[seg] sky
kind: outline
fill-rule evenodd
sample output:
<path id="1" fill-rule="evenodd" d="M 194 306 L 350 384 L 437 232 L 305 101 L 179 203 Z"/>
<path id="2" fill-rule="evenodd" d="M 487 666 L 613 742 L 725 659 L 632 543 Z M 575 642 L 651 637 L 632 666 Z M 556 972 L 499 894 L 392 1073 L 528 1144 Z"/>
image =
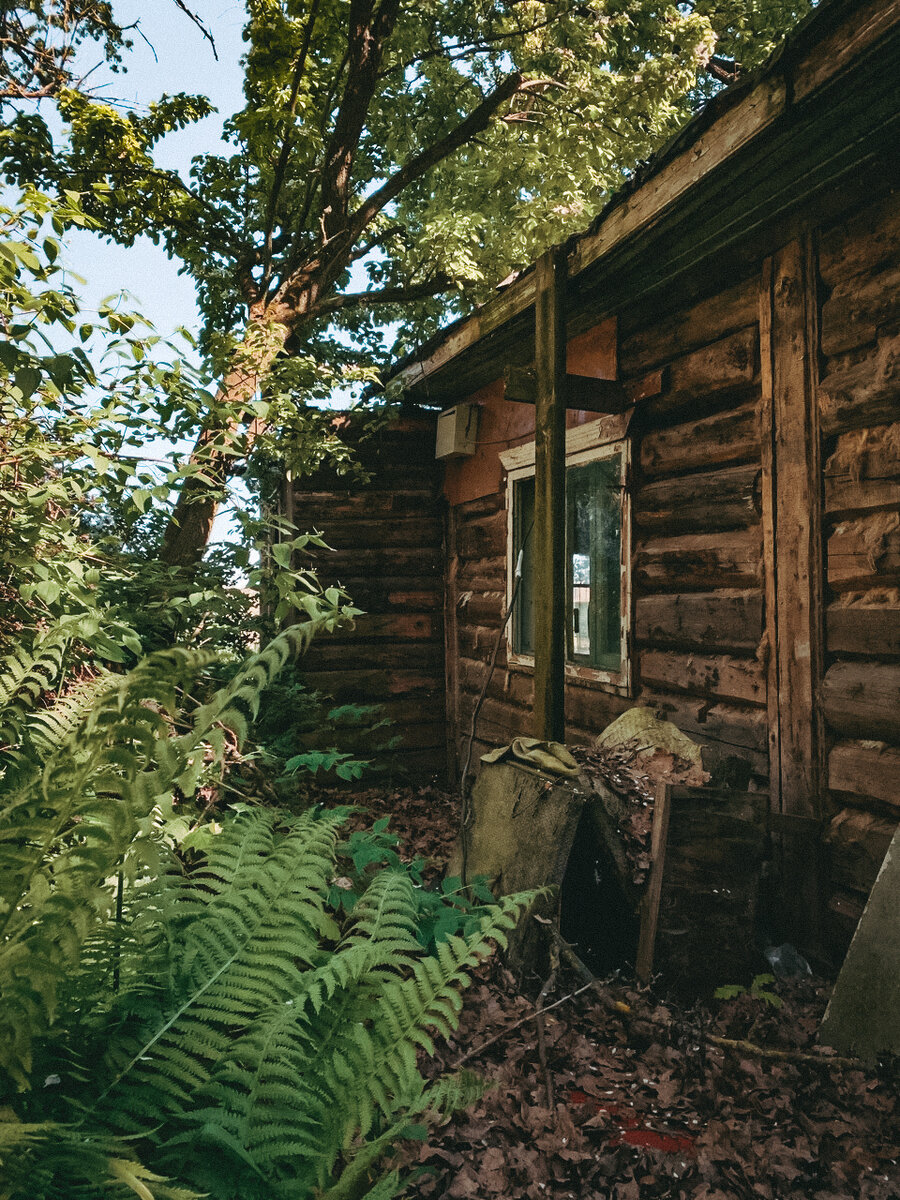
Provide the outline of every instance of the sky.
<path id="1" fill-rule="evenodd" d="M 172 0 L 116 0 L 114 11 L 122 25 L 139 20 L 142 35 L 133 33 L 134 47 L 125 57 L 126 73 L 113 74 L 103 65 L 91 78 L 103 82 L 97 94 L 115 98 L 139 109 L 163 93 L 189 92 L 208 96 L 219 112 L 179 132 L 168 135 L 160 145 L 157 158 L 161 165 L 187 173 L 193 156 L 206 151 L 222 149 L 222 121 L 242 106 L 241 35 L 245 17 L 243 0 L 189 0 L 190 6 L 214 34 L 218 62 L 209 42 Z M 134 297 L 134 307 L 150 319 L 164 335 L 181 325 L 196 329 L 199 323 L 195 286 L 188 276 L 178 275 L 178 260 L 170 260 L 162 249 L 143 237 L 133 248 L 123 248 L 84 231 L 69 237 L 66 259 L 70 267 L 87 281 L 78 290 L 89 306 L 124 288 Z"/>

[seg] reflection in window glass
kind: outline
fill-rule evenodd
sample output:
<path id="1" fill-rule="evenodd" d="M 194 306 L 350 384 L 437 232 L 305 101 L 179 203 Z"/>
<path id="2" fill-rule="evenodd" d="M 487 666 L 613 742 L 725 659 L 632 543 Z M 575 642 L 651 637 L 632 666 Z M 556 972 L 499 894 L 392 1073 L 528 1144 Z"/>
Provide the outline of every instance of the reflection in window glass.
<path id="1" fill-rule="evenodd" d="M 617 456 L 566 469 L 568 612 L 567 660 L 614 672 L 621 668 L 621 457 Z M 532 531 L 534 516 L 534 477 L 515 482 L 513 489 L 513 529 L 514 561 L 524 544 L 523 575 L 513 623 L 513 650 L 525 654 L 533 654 L 534 618 Z"/>

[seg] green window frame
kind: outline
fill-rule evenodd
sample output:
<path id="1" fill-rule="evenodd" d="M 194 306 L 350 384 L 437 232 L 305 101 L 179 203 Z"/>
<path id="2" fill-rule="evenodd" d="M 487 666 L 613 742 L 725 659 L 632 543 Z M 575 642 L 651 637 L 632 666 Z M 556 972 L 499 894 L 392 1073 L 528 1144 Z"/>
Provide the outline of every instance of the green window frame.
<path id="1" fill-rule="evenodd" d="M 623 677 L 625 669 L 623 538 L 625 522 L 624 485 L 624 449 L 620 446 L 586 459 L 580 455 L 567 462 L 566 479 L 567 647 L 566 661 L 573 666 L 610 677 Z M 534 474 L 517 471 L 510 479 L 512 514 L 511 568 L 522 551 L 522 579 L 512 618 L 511 650 L 519 658 L 532 658 L 535 600 L 533 589 L 534 568 L 530 534 L 534 517 Z"/>

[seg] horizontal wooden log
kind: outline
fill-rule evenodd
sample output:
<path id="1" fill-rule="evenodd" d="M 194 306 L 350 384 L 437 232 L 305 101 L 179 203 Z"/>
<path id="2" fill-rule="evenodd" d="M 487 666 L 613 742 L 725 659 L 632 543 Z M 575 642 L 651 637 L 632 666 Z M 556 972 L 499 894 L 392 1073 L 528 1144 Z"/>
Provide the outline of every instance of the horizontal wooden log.
<path id="1" fill-rule="evenodd" d="M 310 647 L 303 659 L 304 670 L 315 671 L 344 670 L 348 671 L 398 668 L 404 670 L 425 670 L 437 673 L 443 670 L 444 652 L 443 643 L 436 640 L 428 641 L 387 641 L 368 643 L 354 643 L 350 647 L 345 641 L 321 639 Z"/>
<path id="2" fill-rule="evenodd" d="M 640 488 L 634 498 L 634 521 L 640 530 L 659 533 L 697 532 L 745 528 L 759 522 L 761 509 L 760 468 L 752 464 L 658 481 Z"/>
<path id="3" fill-rule="evenodd" d="M 888 423 L 895 420 L 900 402 L 900 334 L 882 337 L 863 357 L 854 360 L 854 356 L 833 360 L 819 386 L 820 424 L 824 435 L 838 434 L 846 430 Z"/>
<path id="4" fill-rule="evenodd" d="M 830 824 L 827 839 L 830 851 L 831 879 L 833 885 L 866 895 L 871 890 L 897 825 L 895 820 L 848 808 L 837 814 Z"/>
<path id="5" fill-rule="evenodd" d="M 616 414 L 624 412 L 629 405 L 622 382 L 568 373 L 565 377 L 564 401 L 567 409 L 606 414 Z M 535 405 L 538 389 L 537 374 L 535 368 L 507 366 L 504 371 L 504 398 L 509 401 Z"/>
<path id="6" fill-rule="evenodd" d="M 302 672 L 301 680 L 306 687 L 323 692 L 341 703 L 357 701 L 364 702 L 380 701 L 389 696 L 412 695 L 433 696 L 444 692 L 443 674 L 413 670 L 392 669 L 388 670 L 335 670 Z"/>
<path id="7" fill-rule="evenodd" d="M 754 325 L 673 361 L 670 366 L 669 389 L 647 403 L 647 411 L 657 416 L 677 411 L 687 405 L 712 407 L 719 395 L 741 391 L 756 383 L 758 376 L 758 328 Z"/>
<path id="8" fill-rule="evenodd" d="M 441 579 L 404 578 L 386 579 L 380 577 L 363 579 L 352 577 L 342 578 L 342 584 L 356 606 L 370 613 L 401 612 L 426 612 L 439 613 L 443 610 L 444 597 Z"/>
<path id="9" fill-rule="evenodd" d="M 484 560 L 454 560 L 455 568 L 456 592 L 461 593 L 465 591 L 482 592 L 506 592 L 506 557 Z"/>
<path id="10" fill-rule="evenodd" d="M 456 525 L 460 526 L 471 520 L 489 516 L 504 508 L 506 503 L 505 492 L 492 492 L 454 506 L 452 510 L 453 519 Z"/>
<path id="11" fill-rule="evenodd" d="M 443 564 L 441 548 L 431 547 L 383 549 L 379 548 L 365 548 L 318 551 L 310 556 L 322 580 L 341 580 L 358 576 L 404 577 L 415 575 L 419 577 L 431 575 L 442 576 Z"/>
<path id="12" fill-rule="evenodd" d="M 880 198 L 832 226 L 819 232 L 819 271 L 825 286 L 836 287 L 848 279 L 897 261 L 900 256 L 900 192 L 895 190 Z"/>
<path id="13" fill-rule="evenodd" d="M 760 583 L 762 567 L 762 542 L 760 525 L 745 530 L 719 533 L 689 534 L 639 543 L 633 559 L 633 580 L 637 592 L 658 591 L 706 591 L 724 587 L 747 587 Z"/>
<path id="14" fill-rule="evenodd" d="M 650 649 L 641 651 L 638 657 L 640 685 L 712 698 L 737 701 L 754 705 L 766 705 L 766 683 L 764 665 L 757 658 L 743 658 L 727 655 L 708 655 Z"/>
<path id="15" fill-rule="evenodd" d="M 892 510 L 900 508 L 900 421 L 842 434 L 824 467 L 825 485 L 825 512 L 835 517 L 850 515 L 863 510 L 887 509 Z"/>
<path id="16" fill-rule="evenodd" d="M 894 264 L 868 276 L 847 279 L 837 286 L 822 308 L 820 324 L 821 351 L 829 357 L 875 341 L 881 328 L 887 323 L 895 320 L 900 310 L 900 265 Z"/>
<path id="17" fill-rule="evenodd" d="M 486 695 L 492 698 L 509 704 L 518 708 L 531 708 L 533 704 L 533 679 L 530 673 L 495 668 L 489 682 Z M 489 674 L 489 663 L 485 661 L 460 658 L 458 668 L 458 685 L 461 691 L 478 696 L 484 687 Z"/>
<path id="18" fill-rule="evenodd" d="M 900 607 L 871 607 L 830 605 L 826 611 L 826 648 L 830 653 L 867 655 L 873 657 L 887 657 L 900 656 Z"/>
<path id="19" fill-rule="evenodd" d="M 704 760 L 716 767 L 730 757 L 745 759 L 755 774 L 764 777 L 768 776 L 768 720 L 765 710 L 720 703 L 710 705 L 708 701 L 642 688 L 638 696 L 639 703 L 648 705 L 711 752 Z"/>
<path id="20" fill-rule="evenodd" d="M 749 461 L 758 462 L 760 454 L 759 428 L 756 403 L 752 401 L 732 409 L 675 426 L 650 432 L 641 440 L 640 461 L 643 472 L 648 476 L 671 475 L 696 468 L 729 465 Z"/>
<path id="21" fill-rule="evenodd" d="M 900 749 L 876 742 L 847 741 L 838 743 L 830 750 L 828 758 L 828 785 L 833 791 L 852 793 L 865 800 L 870 799 L 889 805 L 900 813 Z"/>
<path id="22" fill-rule="evenodd" d="M 565 713 L 567 729 L 567 740 L 571 739 L 570 730 L 581 730 L 591 741 L 624 711 L 633 705 L 633 701 L 629 698 L 594 687 L 586 686 L 579 682 L 567 680 L 565 690 Z"/>
<path id="23" fill-rule="evenodd" d="M 648 328 L 641 328 L 623 338 L 619 350 L 619 365 L 623 375 L 637 375 L 653 367 L 672 361 L 675 357 L 700 348 L 707 342 L 718 340 L 735 331 L 753 324 L 757 316 L 759 284 L 755 275 L 702 301 L 686 310 L 676 308 L 670 316 Z M 642 314 L 639 309 L 634 315 L 623 314 L 622 322 L 626 328 L 633 321 L 640 320 Z"/>
<path id="24" fill-rule="evenodd" d="M 503 701 L 491 698 L 486 698 L 480 710 L 476 726 L 476 736 L 497 745 L 508 743 L 516 736 L 531 736 L 534 728 L 532 710 L 513 706 Z M 462 693 L 459 699 L 459 711 L 460 727 L 468 736 L 472 713 L 477 699 L 474 694 Z"/>
<path id="25" fill-rule="evenodd" d="M 387 517 L 416 517 L 438 512 L 438 496 L 434 487 L 415 490 L 366 488 L 351 492 L 342 491 L 312 492 L 305 489 L 302 479 L 295 487 L 294 506 L 294 520 L 299 529 L 320 527 L 325 523 L 360 517 L 371 519 Z"/>
<path id="26" fill-rule="evenodd" d="M 763 633 L 763 596 L 760 590 L 724 589 L 716 592 L 638 597 L 636 604 L 636 639 L 645 646 L 697 649 L 706 653 L 712 649 L 756 651 Z"/>
<path id="27" fill-rule="evenodd" d="M 492 559 L 506 554 L 507 536 L 507 524 L 505 509 L 483 518 L 457 523 L 455 538 L 457 556 L 461 560 L 475 560 Z"/>
<path id="28" fill-rule="evenodd" d="M 332 636 L 337 640 L 354 643 L 366 640 L 416 641 L 432 641 L 439 642 L 442 638 L 442 614 L 403 613 L 377 614 L 365 613 L 355 619 L 352 626 L 343 627 Z"/>
<path id="29" fill-rule="evenodd" d="M 900 665 L 869 662 L 842 661 L 834 664 L 826 672 L 822 685 L 822 704 L 825 717 L 831 727 L 842 736 L 885 740 L 897 743 L 900 739 Z"/>
<path id="30" fill-rule="evenodd" d="M 505 612 L 506 600 L 505 592 L 500 591 L 484 593 L 458 590 L 456 600 L 457 620 L 473 624 L 491 626 L 499 626 Z"/>
<path id="31" fill-rule="evenodd" d="M 323 539 L 335 550 L 346 548 L 381 548 L 388 550 L 394 547 L 441 547 L 443 534 L 442 523 L 437 517 L 397 516 L 387 518 L 364 519 L 360 517 L 352 519 L 336 520 L 324 515 L 319 527 Z"/>
<path id="32" fill-rule="evenodd" d="M 840 522 L 828 537 L 826 562 L 828 583 L 834 590 L 842 591 L 880 586 L 889 586 L 900 583 L 900 513 L 896 511 L 875 513 L 858 519 Z"/>
<path id="33" fill-rule="evenodd" d="M 488 660 L 493 652 L 498 633 L 497 627 L 492 628 L 474 625 L 469 626 L 458 622 L 457 641 L 458 653 L 468 658 Z M 506 667 L 507 657 L 507 644 L 504 636 L 501 640 L 497 660 L 497 664 L 502 667 Z"/>

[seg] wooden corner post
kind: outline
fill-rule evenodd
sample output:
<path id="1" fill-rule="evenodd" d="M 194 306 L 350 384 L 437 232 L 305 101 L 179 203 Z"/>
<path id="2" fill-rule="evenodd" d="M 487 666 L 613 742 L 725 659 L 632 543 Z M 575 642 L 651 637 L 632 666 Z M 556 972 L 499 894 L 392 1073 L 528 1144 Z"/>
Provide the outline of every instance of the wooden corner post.
<path id="1" fill-rule="evenodd" d="M 554 247 L 539 258 L 536 267 L 535 330 L 535 364 L 537 379 L 535 423 L 535 512 L 533 538 L 535 632 L 534 636 L 534 734 L 540 738 L 563 741 L 565 737 L 564 693 L 566 629 L 566 563 L 565 552 L 566 514 L 565 486 L 566 380 L 566 326 L 565 297 L 567 277 L 567 258 L 562 248 Z"/>
<path id="2" fill-rule="evenodd" d="M 774 796 L 780 795 L 781 812 L 795 819 L 798 828 L 807 832 L 783 837 L 781 848 L 782 887 L 791 902 L 786 923 L 791 939 L 815 951 L 819 938 L 820 900 L 818 826 L 822 813 L 824 738 L 819 693 L 823 672 L 823 605 L 821 447 L 817 398 L 817 292 L 815 251 L 811 235 L 806 234 L 779 249 L 763 273 L 761 336 L 765 407 L 770 408 L 772 453 L 764 463 L 763 489 L 770 492 L 772 526 L 766 538 L 767 603 L 774 607 L 767 620 L 773 659 L 769 675 L 770 718 L 778 721 L 773 743 L 778 760 L 770 763 Z"/>

